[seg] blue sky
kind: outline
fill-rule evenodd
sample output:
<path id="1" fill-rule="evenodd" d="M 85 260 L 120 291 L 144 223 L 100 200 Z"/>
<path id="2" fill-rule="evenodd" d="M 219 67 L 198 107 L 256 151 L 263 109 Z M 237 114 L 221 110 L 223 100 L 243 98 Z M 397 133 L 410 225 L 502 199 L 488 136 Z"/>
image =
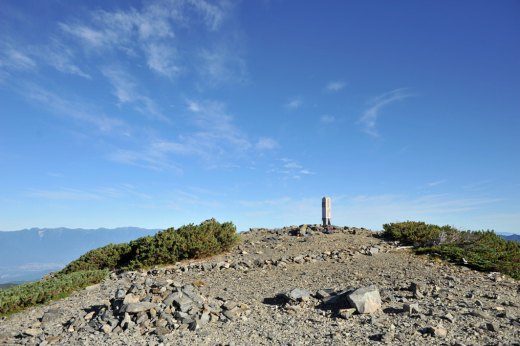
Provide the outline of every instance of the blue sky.
<path id="1" fill-rule="evenodd" d="M 30 227 L 104 227 L 133 226 L 161 228 L 199 222 L 210 217 L 235 222 L 239 229 L 321 222 L 321 196 L 332 196 L 332 220 L 336 224 L 380 229 L 385 222 L 415 220 L 452 225 L 464 229 L 492 229 L 520 234 L 520 44 L 520 4 L 516 1 L 326 1 L 206 1 L 202 0 L 126 1 L 3 1 L 0 11 L 0 230 L 12 230 Z"/>

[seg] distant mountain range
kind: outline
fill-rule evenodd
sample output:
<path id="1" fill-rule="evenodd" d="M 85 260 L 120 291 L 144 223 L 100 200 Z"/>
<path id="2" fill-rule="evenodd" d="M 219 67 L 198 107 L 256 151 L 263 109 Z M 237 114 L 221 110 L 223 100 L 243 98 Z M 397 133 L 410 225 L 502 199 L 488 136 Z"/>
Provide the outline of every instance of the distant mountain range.
<path id="1" fill-rule="evenodd" d="M 37 280 L 47 273 L 61 269 L 70 262 L 90 250 L 112 243 L 118 243 L 127 242 L 143 236 L 156 234 L 157 229 L 147 229 L 131 227 L 108 229 L 104 228 L 94 229 L 79 229 L 57 228 L 52 229 L 34 228 L 18 231 L 0 232 L 0 284 L 5 283 Z"/>
<path id="2" fill-rule="evenodd" d="M 499 236 L 506 240 L 515 241 L 520 242 L 520 234 L 510 234 L 502 233 L 504 234 L 499 234 Z"/>

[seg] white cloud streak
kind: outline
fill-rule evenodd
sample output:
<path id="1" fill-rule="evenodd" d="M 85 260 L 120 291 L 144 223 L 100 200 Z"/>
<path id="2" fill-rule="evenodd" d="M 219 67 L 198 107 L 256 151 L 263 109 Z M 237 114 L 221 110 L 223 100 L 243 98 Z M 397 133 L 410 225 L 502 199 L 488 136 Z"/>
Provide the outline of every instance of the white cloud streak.
<path id="1" fill-rule="evenodd" d="M 106 11 L 93 11 L 87 20 L 73 22 L 69 21 L 60 23 L 62 32 L 79 39 L 88 51 L 101 54 L 108 50 L 117 50 L 124 53 L 133 58 L 137 55 L 143 56 L 149 69 L 158 74 L 170 78 L 176 76 L 183 71 L 181 64 L 183 57 L 179 56 L 177 47 L 180 43 L 175 30 L 182 28 L 190 27 L 201 23 L 209 33 L 220 29 L 234 7 L 231 1 L 210 2 L 202 0 L 164 0 L 146 4 L 140 9 L 131 8 L 126 10 Z M 213 52 L 205 51 L 202 57 L 208 64 L 196 67 L 205 69 L 209 75 L 216 79 L 226 76 L 226 71 L 230 70 L 229 65 L 233 65 L 241 59 L 235 58 L 237 53 L 230 50 L 224 51 L 220 48 Z M 194 57 L 184 57 L 190 59 Z"/>
<path id="2" fill-rule="evenodd" d="M 276 149 L 280 146 L 279 145 L 274 139 L 263 137 L 265 138 L 260 138 L 257 142 L 255 146 L 257 150 L 271 150 Z"/>
<path id="3" fill-rule="evenodd" d="M 280 158 L 281 165 L 272 169 L 268 170 L 268 173 L 276 173 L 281 175 L 284 180 L 290 179 L 294 179 L 296 180 L 300 179 L 305 176 L 315 175 L 316 173 L 306 168 L 297 161 L 289 158 Z"/>
<path id="4" fill-rule="evenodd" d="M 118 150 L 108 156 L 111 159 L 118 162 L 132 164 L 160 170 L 167 169 L 181 170 L 175 162 L 175 156 L 182 156 L 202 160 L 207 166 L 214 167 L 229 166 L 230 162 L 243 159 L 253 146 L 248 136 L 235 124 L 232 116 L 227 112 L 223 103 L 212 101 L 198 101 L 190 100 L 187 105 L 187 109 L 189 117 L 187 130 L 173 139 L 158 137 L 153 137 L 144 149 L 136 150 Z"/>
<path id="5" fill-rule="evenodd" d="M 126 73 L 121 69 L 117 67 L 107 67 L 102 70 L 103 74 L 105 75 L 112 85 L 114 90 L 114 94 L 120 104 L 125 104 L 127 103 L 133 105 L 135 110 L 148 117 L 157 119 L 167 123 L 172 122 L 160 110 L 156 102 L 149 97 L 141 94 L 138 90 L 137 84 L 130 75 Z"/>
<path id="6" fill-rule="evenodd" d="M 8 73 L 11 71 L 29 71 L 35 69 L 37 65 L 34 59 L 29 56 L 28 53 L 9 44 L 5 43 L 0 45 L 0 71 L 4 70 L 4 73 Z"/>
<path id="7" fill-rule="evenodd" d="M 29 197 L 45 199 L 50 200 L 70 200 L 74 201 L 85 200 L 99 200 L 103 198 L 101 195 L 93 193 L 83 191 L 75 190 L 63 189 L 61 190 L 35 190 L 28 193 Z"/>
<path id="8" fill-rule="evenodd" d="M 363 125 L 363 131 L 369 135 L 373 137 L 379 137 L 379 133 L 377 129 L 377 122 L 383 108 L 394 102 L 410 97 L 411 95 L 408 93 L 406 88 L 399 88 L 382 94 L 375 98 L 370 102 L 370 106 L 363 114 L 358 121 Z"/>
<path id="9" fill-rule="evenodd" d="M 85 123 L 95 126 L 100 132 L 107 133 L 111 133 L 128 134 L 129 128 L 125 122 L 119 119 L 106 116 L 95 110 L 90 110 L 91 107 L 86 103 L 80 100 L 72 101 L 65 98 L 57 94 L 43 89 L 36 85 L 25 84 L 19 92 L 30 100 L 38 103 L 54 113 Z"/>
<path id="10" fill-rule="evenodd" d="M 296 97 L 291 99 L 285 104 L 285 108 L 289 110 L 295 110 L 299 108 L 303 105 L 303 99 L 300 97 Z"/>
<path id="11" fill-rule="evenodd" d="M 322 115 L 320 118 L 320 122 L 324 124 L 330 124 L 335 122 L 335 117 L 331 115 Z"/>
<path id="12" fill-rule="evenodd" d="M 346 85 L 346 83 L 342 81 L 331 81 L 333 82 L 329 82 L 326 87 L 326 90 L 330 92 L 335 92 L 339 91 L 345 87 Z"/>

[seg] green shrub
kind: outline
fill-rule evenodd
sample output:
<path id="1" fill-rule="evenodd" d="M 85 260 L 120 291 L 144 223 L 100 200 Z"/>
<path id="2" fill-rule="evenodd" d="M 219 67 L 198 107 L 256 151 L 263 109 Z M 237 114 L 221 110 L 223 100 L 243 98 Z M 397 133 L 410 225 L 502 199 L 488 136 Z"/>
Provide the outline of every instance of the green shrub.
<path id="1" fill-rule="evenodd" d="M 134 270 L 159 265 L 170 264 L 183 259 L 205 257 L 227 251 L 238 241 L 238 237 L 235 226 L 230 222 L 220 224 L 213 218 L 198 225 L 190 224 L 181 227 L 177 230 L 170 228 L 159 232 L 153 236 L 141 237 L 127 244 L 111 244 L 88 252 L 65 267 L 60 273 L 70 273 L 80 270 L 113 269 L 130 269 Z"/>
<path id="2" fill-rule="evenodd" d="M 491 231 L 460 231 L 450 226 L 439 226 L 426 224 L 422 222 L 408 222 L 385 224 L 383 235 L 389 238 L 414 245 L 416 252 L 420 254 L 435 253 L 446 259 L 458 262 L 467 261 L 469 266 L 475 269 L 485 271 L 498 271 L 506 274 L 516 279 L 520 279 L 520 243 L 505 240 Z"/>
<path id="3" fill-rule="evenodd" d="M 123 244 L 110 244 L 103 247 L 92 250 L 86 253 L 77 259 L 68 264 L 60 273 L 66 274 L 79 271 L 90 270 L 100 270 L 105 269 L 112 270 L 117 268 L 127 261 L 131 250 L 130 245 L 125 243 Z"/>
<path id="4" fill-rule="evenodd" d="M 35 282 L 16 286 L 2 290 L 0 290 L 0 315 L 7 315 L 22 310 L 27 307 L 40 304 L 44 304 L 52 300 L 62 298 L 77 290 L 99 282 L 106 276 L 108 272 L 104 270 L 96 270 L 94 271 L 80 271 L 68 274 L 60 275 Z"/>

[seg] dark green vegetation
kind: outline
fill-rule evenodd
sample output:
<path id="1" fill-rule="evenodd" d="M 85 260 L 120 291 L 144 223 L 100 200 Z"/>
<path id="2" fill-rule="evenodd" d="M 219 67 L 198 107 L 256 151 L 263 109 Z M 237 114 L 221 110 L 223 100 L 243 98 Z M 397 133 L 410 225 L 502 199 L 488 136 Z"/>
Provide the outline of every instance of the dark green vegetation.
<path id="1" fill-rule="evenodd" d="M 30 306 L 47 303 L 52 300 L 62 298 L 77 290 L 96 283 L 102 280 L 108 272 L 104 270 L 97 270 L 95 271 L 82 271 L 53 277 L 36 282 L 24 284 L 5 289 L 0 291 L 0 315 L 4 315 L 19 311 Z"/>
<path id="2" fill-rule="evenodd" d="M 460 263 L 467 260 L 468 266 L 481 271 L 498 271 L 520 280 L 520 243 L 505 240 L 491 231 L 461 231 L 449 226 L 440 226 L 417 222 L 408 221 L 404 222 L 387 224 L 383 225 L 384 231 L 383 236 L 414 246 L 416 253 L 421 254 L 437 254 L 446 259 Z"/>
<path id="3" fill-rule="evenodd" d="M 142 237 L 128 243 L 120 244 L 111 244 L 88 252 L 69 264 L 61 271 L 57 273 L 52 277 L 36 282 L 13 287 L 0 291 L 0 315 L 4 315 L 19 311 L 30 306 L 47 303 L 52 300 L 62 298 L 77 290 L 101 281 L 107 274 L 109 270 L 132 270 L 154 266 L 170 264 L 180 260 L 206 257 L 230 250 L 239 240 L 234 224 L 230 222 L 220 224 L 214 218 L 197 225 L 191 224 L 183 226 L 178 229 L 170 228 L 159 232 L 153 236 Z"/>
<path id="4" fill-rule="evenodd" d="M 170 228 L 159 232 L 153 236 L 141 237 L 127 244 L 111 244 L 88 252 L 68 265 L 60 272 L 65 274 L 82 270 L 117 269 L 127 269 L 132 270 L 173 263 L 180 260 L 191 258 L 199 258 L 214 255 L 230 249 L 238 240 L 235 226 L 229 222 L 221 224 L 214 219 L 210 219 L 198 225 L 191 224 L 183 226 L 178 229 Z"/>

